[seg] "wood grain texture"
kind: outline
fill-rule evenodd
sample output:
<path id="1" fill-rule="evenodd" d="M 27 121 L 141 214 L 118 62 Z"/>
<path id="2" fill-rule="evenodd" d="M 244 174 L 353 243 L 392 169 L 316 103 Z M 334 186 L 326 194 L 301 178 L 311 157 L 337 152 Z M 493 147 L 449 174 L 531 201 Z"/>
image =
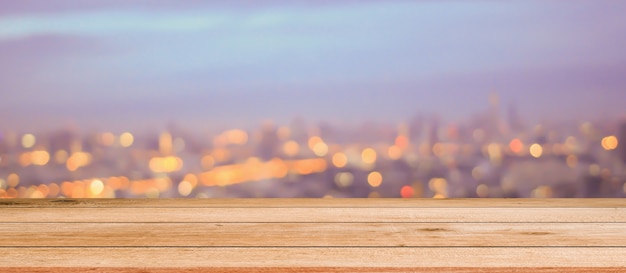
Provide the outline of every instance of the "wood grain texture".
<path id="1" fill-rule="evenodd" d="M 235 223 L 240 222 L 303 222 L 313 223 L 380 222 L 434 223 L 454 222 L 459 223 L 474 222 L 491 223 L 495 222 L 508 223 L 534 223 L 600 223 L 605 222 L 622 223 L 626 222 L 626 208 L 534 208 L 521 208 L 517 207 L 505 208 L 465 208 L 460 206 L 456 207 L 431 208 L 411 207 L 390 208 L 382 207 L 287 207 L 245 207 L 241 208 L 229 207 L 220 208 L 216 207 L 204 208 L 199 207 L 185 208 L 153 208 L 149 207 L 139 208 L 126 207 L 114 208 L 107 207 L 101 208 L 74 208 L 70 207 L 60 208 L 56 207 L 46 208 L 4 208 L 1 222 L 5 223 L 10 222 L 81 222 L 85 223 L 144 222 L 154 223 L 185 222 Z"/>
<path id="2" fill-rule="evenodd" d="M 507 224 L 505 228 L 501 223 L 437 223 L 431 224 L 409 223 L 206 223 L 33 223 L 26 225 L 19 223 L 0 224 L 0 246 L 35 246 L 126 247 L 136 246 L 147 247 L 161 247 L 252 246 L 273 247 L 277 246 L 318 247 L 361 247 L 458 246 L 508 246 L 512 247 L 521 246 L 533 247 L 552 246 L 626 246 L 626 223 L 571 223 L 566 225 L 559 223 L 535 224 L 515 223 Z"/>
<path id="3" fill-rule="evenodd" d="M 528 272 L 539 273 L 587 273 L 591 272 L 598 273 L 623 273 L 625 269 L 621 268 L 579 267 L 575 268 L 541 267 L 512 268 L 508 267 L 490 268 L 475 268 L 441 267 L 420 268 L 410 267 L 377 267 L 373 268 L 361 267 L 260 267 L 217 267 L 173 268 L 123 268 L 97 267 L 83 268 L 61 267 L 54 268 L 48 267 L 40 268 L 28 267 L 30 268 L 14 267 L 12 268 L 0 268 L 0 272 L 11 272 L 20 273 L 24 272 L 35 273 L 46 273 L 50 272 L 55 273 L 105 273 L 109 272 L 126 273 L 202 273 L 206 272 L 235 273 L 251 272 L 264 273 L 324 273 L 328 272 L 341 273 L 353 272 L 370 273 L 388 272 L 393 273 L 403 272 L 442 273 L 524 273 Z"/>
<path id="4" fill-rule="evenodd" d="M 151 268 L 166 267 L 419 267 L 553 267 L 557 266 L 578 267 L 623 267 L 626 271 L 626 247 L 541 247 L 537 248 L 523 247 L 413 247 L 396 248 L 374 247 L 212 247 L 205 248 L 193 247 L 127 247 L 123 248 L 59 247 L 48 248 L 34 247 L 5 247 L 0 258 L 0 264 L 5 267 L 17 267 L 21 266 L 34 267 L 126 267 L 130 266 Z"/>
<path id="5" fill-rule="evenodd" d="M 622 199 L 451 199 L 443 200 L 421 199 L 176 199 L 56 199 L 52 200 L 2 199 L 0 203 L 0 272 L 319 272 L 626 272 L 626 207 L 626 201 Z"/>

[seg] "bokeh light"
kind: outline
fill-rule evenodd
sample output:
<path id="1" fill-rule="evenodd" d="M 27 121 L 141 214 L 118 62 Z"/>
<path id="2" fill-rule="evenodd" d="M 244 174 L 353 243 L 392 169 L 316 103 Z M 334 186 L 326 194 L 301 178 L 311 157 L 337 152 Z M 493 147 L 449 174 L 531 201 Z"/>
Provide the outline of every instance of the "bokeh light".
<path id="1" fill-rule="evenodd" d="M 375 188 L 380 186 L 382 184 L 383 180 L 383 178 L 380 172 L 375 171 L 368 174 L 367 179 L 368 183 L 370 186 Z"/>
<path id="2" fill-rule="evenodd" d="M 541 157 L 543 153 L 543 149 L 541 145 L 535 143 L 530 146 L 529 151 L 531 155 L 532 156 L 536 158 L 537 158 Z"/>
<path id="3" fill-rule="evenodd" d="M 618 146 L 618 140 L 616 136 L 607 136 L 602 139 L 601 144 L 604 149 L 608 151 L 613 150 L 615 150 Z"/>

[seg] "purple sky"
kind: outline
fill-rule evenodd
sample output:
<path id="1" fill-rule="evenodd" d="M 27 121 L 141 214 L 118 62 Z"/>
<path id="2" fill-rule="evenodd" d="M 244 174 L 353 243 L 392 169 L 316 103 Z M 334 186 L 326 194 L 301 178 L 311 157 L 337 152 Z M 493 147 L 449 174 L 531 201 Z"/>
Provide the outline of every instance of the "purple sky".
<path id="1" fill-rule="evenodd" d="M 126 130 L 173 121 L 190 125 L 251 125 L 267 118 L 285 122 L 296 116 L 317 120 L 356 121 L 368 119 L 402 121 L 419 112 L 437 112 L 446 120 L 461 121 L 486 108 L 488 93 L 498 91 L 504 106 L 514 102 L 524 117 L 533 122 L 545 119 L 592 119 L 600 117 L 620 117 L 626 114 L 626 16 L 626 1 L 617 0 L 507 1 L 242 1 L 186 1 L 58 0 L 52 1 L 0 0 L 0 123 L 6 129 L 35 130 L 74 124 L 83 127 Z"/>

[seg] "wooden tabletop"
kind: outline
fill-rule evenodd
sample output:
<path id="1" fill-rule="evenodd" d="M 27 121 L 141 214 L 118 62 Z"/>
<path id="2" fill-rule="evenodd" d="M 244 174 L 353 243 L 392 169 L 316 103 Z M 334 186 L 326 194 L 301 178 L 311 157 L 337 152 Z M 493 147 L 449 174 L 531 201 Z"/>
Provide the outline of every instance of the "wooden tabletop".
<path id="1" fill-rule="evenodd" d="M 316 272 L 617 272 L 626 272 L 626 199 L 294 199 L 18 199 L 0 199 L 0 272 Z"/>

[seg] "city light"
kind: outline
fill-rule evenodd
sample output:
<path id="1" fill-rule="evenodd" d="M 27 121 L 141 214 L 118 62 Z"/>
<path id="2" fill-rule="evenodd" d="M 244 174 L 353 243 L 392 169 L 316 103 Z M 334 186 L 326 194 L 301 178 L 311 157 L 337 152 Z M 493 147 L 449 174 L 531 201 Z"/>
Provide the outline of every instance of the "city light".
<path id="1" fill-rule="evenodd" d="M 413 187 L 406 185 L 402 187 L 400 191 L 402 199 L 403 198 L 410 198 L 414 196 L 414 191 Z"/>
<path id="2" fill-rule="evenodd" d="M 434 192 L 443 196 L 446 195 L 447 191 L 447 180 L 444 178 L 432 178 L 429 182 L 429 189 Z"/>
<path id="3" fill-rule="evenodd" d="M 181 196 L 185 197 L 189 195 L 192 192 L 193 188 L 193 187 L 189 181 L 183 180 L 185 181 L 181 181 L 178 186 L 178 192 Z"/>
<path id="4" fill-rule="evenodd" d="M 340 172 L 342 173 L 338 173 L 335 177 L 335 183 L 340 187 L 346 187 L 350 186 L 353 182 L 353 176 L 351 173 L 347 172 Z"/>
<path id="5" fill-rule="evenodd" d="M 8 184 L 9 187 L 13 188 L 17 187 L 17 186 L 20 182 L 20 178 L 17 174 L 13 173 L 8 175 L 6 180 Z"/>
<path id="6" fill-rule="evenodd" d="M 332 160 L 333 165 L 338 168 L 342 168 L 346 166 L 348 161 L 347 157 L 344 153 L 340 152 L 333 155 Z"/>
<path id="7" fill-rule="evenodd" d="M 531 155 L 532 156 L 536 158 L 540 158 L 541 157 L 543 153 L 543 149 L 541 145 L 535 143 L 530 146 L 529 151 Z"/>
<path id="8" fill-rule="evenodd" d="M 35 145 L 36 141 L 36 137 L 32 134 L 26 134 L 22 136 L 21 142 L 23 147 L 27 149 L 30 148 L 31 148 Z"/>
<path id="9" fill-rule="evenodd" d="M 312 149 L 316 156 L 322 157 L 327 155 L 328 151 L 328 146 L 326 143 L 322 142 L 316 142 L 318 143 L 314 144 L 313 149 Z"/>
<path id="10" fill-rule="evenodd" d="M 608 151 L 613 150 L 615 150 L 618 146 L 618 141 L 617 137 L 613 136 L 607 136 L 602 139 L 601 144 L 604 149 Z"/>
<path id="11" fill-rule="evenodd" d="M 168 173 L 178 171 L 183 167 L 183 162 L 181 158 L 174 156 L 169 156 L 165 157 L 155 157 L 149 160 L 149 167 L 153 172 L 158 173 Z"/>
<path id="12" fill-rule="evenodd" d="M 131 133 L 127 132 L 125 132 L 120 135 L 119 140 L 120 146 L 127 148 L 133 145 L 134 141 L 134 137 Z"/>
<path id="13" fill-rule="evenodd" d="M 564 127 L 541 124 L 515 131 L 503 125 L 506 121 L 492 122 L 499 117 L 478 115 L 475 123 L 444 123 L 437 119 L 420 119 L 416 124 L 406 123 L 399 125 L 367 128 L 363 137 L 348 138 L 354 131 L 337 127 L 263 125 L 256 129 L 228 129 L 195 136 L 173 126 L 171 130 L 157 130 L 150 135 L 125 132 L 117 135 L 111 131 L 78 134 L 74 132 L 31 134 L 8 133 L 0 135 L 0 198 L 52 198 L 57 197 L 80 198 L 146 197 L 150 198 L 193 197 L 200 198 L 228 196 L 239 197 L 314 196 L 351 197 L 428 197 L 437 198 L 460 197 L 504 197 L 621 196 L 625 176 L 623 171 L 626 158 L 619 145 L 622 135 L 626 135 L 626 123 L 604 125 L 591 122 Z M 542 185 L 532 183 L 540 177 Z"/>
<path id="14" fill-rule="evenodd" d="M 402 156 L 402 150 L 399 146 L 395 145 L 393 145 L 389 147 L 388 152 L 388 157 L 393 160 L 397 160 L 401 158 Z"/>
<path id="15" fill-rule="evenodd" d="M 361 156 L 363 163 L 368 164 L 373 164 L 375 163 L 377 158 L 377 154 L 375 150 L 371 148 L 367 148 L 362 151 Z"/>
<path id="16" fill-rule="evenodd" d="M 37 150 L 39 151 L 34 151 L 30 153 L 31 161 L 33 165 L 43 166 L 47 164 L 49 161 L 50 160 L 50 156 L 48 152 L 44 150 Z"/>
<path id="17" fill-rule="evenodd" d="M 509 148 L 513 153 L 520 154 L 522 151 L 524 146 L 523 142 L 519 139 L 515 138 L 517 139 L 510 140 L 512 141 L 509 144 Z"/>
<path id="18" fill-rule="evenodd" d="M 283 144 L 283 152 L 288 156 L 292 156 L 290 157 L 296 156 L 299 152 L 300 148 L 299 144 L 295 141 L 291 140 Z"/>
<path id="19" fill-rule="evenodd" d="M 89 188 L 90 193 L 92 196 L 96 196 L 100 195 L 103 191 L 104 189 L 104 185 L 101 179 L 95 179 L 90 183 Z"/>
<path id="20" fill-rule="evenodd" d="M 381 173 L 376 171 L 368 174 L 367 179 L 368 183 L 370 186 L 375 188 L 378 187 L 382 184 L 383 180 Z"/>

